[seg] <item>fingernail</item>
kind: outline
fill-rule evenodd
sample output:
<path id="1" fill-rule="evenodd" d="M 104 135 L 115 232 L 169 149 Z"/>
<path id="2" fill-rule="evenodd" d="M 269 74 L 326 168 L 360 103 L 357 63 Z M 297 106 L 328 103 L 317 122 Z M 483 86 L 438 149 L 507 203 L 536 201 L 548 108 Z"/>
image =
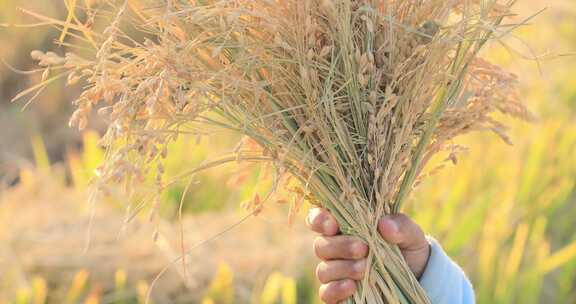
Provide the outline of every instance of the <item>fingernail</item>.
<path id="1" fill-rule="evenodd" d="M 399 231 L 399 226 L 396 221 L 395 221 L 391 219 L 390 218 L 390 222 L 392 230 L 394 233 L 398 233 Z"/>
<path id="2" fill-rule="evenodd" d="M 389 217 L 385 217 L 382 219 L 389 227 L 391 232 L 395 234 L 399 232 L 399 227 L 395 220 Z"/>
<path id="3" fill-rule="evenodd" d="M 324 232 L 325 233 L 329 234 L 333 233 L 334 228 L 334 224 L 332 220 L 328 219 L 325 219 L 322 225 Z"/>
<path id="4" fill-rule="evenodd" d="M 355 272 L 358 273 L 364 273 L 364 272 L 366 268 L 366 260 L 361 260 L 356 262 L 355 262 L 353 266 Z"/>
<path id="5" fill-rule="evenodd" d="M 360 242 L 356 242 L 352 244 L 352 251 L 355 257 L 360 258 L 362 258 L 364 254 L 365 246 L 366 246 L 364 243 Z"/>
<path id="6" fill-rule="evenodd" d="M 353 281 L 349 280 L 345 280 L 341 282 L 340 283 L 340 287 L 345 290 L 349 290 L 353 288 L 354 288 L 355 284 Z"/>

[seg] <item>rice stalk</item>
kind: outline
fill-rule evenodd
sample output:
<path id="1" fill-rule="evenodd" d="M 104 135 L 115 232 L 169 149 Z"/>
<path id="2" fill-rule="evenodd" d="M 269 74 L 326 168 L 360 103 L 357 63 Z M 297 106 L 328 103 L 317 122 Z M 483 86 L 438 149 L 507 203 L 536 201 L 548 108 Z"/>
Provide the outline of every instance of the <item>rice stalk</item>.
<path id="1" fill-rule="evenodd" d="M 371 248 L 368 273 L 349 303 L 429 303 L 427 296 L 406 264 L 398 248 L 381 240 L 377 232 L 377 222 L 383 215 L 397 213 L 432 155 L 446 150 L 455 159 L 454 137 L 473 131 L 492 131 L 508 143 L 506 128 L 492 115 L 497 112 L 527 120 L 531 116 L 518 100 L 516 89 L 517 77 L 480 58 L 478 53 L 491 41 L 509 32 L 512 25 L 503 23 L 511 14 L 512 1 L 478 0 L 362 0 L 206 0 L 186 1 L 111 1 L 83 9 L 107 28 L 88 32 L 78 17 L 52 23 L 63 28 L 67 37 L 84 37 L 70 45 L 96 43 L 96 50 L 89 55 L 68 53 L 63 58 L 51 53 L 34 53 L 34 59 L 54 69 L 62 68 L 87 85 L 75 102 L 78 108 L 70 120 L 71 125 L 84 129 L 89 115 L 95 109 L 108 120 L 109 126 L 102 143 L 108 150 L 105 163 L 98 170 L 97 189 L 104 190 L 108 184 L 123 183 L 129 186 L 155 174 L 158 192 L 171 183 L 163 180 L 162 159 L 166 158 L 166 145 L 177 138 L 180 132 L 202 136 L 207 125 L 237 130 L 258 144 L 260 149 L 238 148 L 235 156 L 222 158 L 213 164 L 245 159 L 273 162 L 280 177 L 293 176 L 302 184 L 295 194 L 331 211 L 338 221 L 343 232 L 364 240 Z M 255 214 L 265 201 L 258 197 L 248 206 Z M 52 20 L 36 16 L 44 23 Z"/>

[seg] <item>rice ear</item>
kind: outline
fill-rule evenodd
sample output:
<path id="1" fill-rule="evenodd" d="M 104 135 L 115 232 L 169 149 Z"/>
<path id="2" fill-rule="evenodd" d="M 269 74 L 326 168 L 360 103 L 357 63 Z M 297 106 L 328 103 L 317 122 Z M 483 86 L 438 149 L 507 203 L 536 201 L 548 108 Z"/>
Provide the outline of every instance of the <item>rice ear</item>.
<path id="1" fill-rule="evenodd" d="M 476 130 L 490 130 L 507 141 L 506 130 L 492 115 L 497 112 L 528 120 L 530 114 L 518 100 L 515 76 L 477 56 L 490 40 L 498 38 L 509 29 L 500 25 L 511 12 L 511 5 L 492 1 L 327 1 L 245 0 L 170 1 L 143 11 L 141 1 L 126 1 L 117 11 L 116 15 L 95 13 L 94 21 L 109 24 L 103 32 L 90 32 L 84 43 L 96 43 L 93 58 L 69 56 L 53 64 L 47 54 L 35 52 L 34 56 L 41 64 L 62 67 L 84 77 L 89 84 L 76 102 L 79 108 L 71 122 L 82 127 L 89 111 L 104 103 L 103 113 L 110 119 L 107 141 L 109 149 L 96 186 L 119 182 L 132 183 L 142 178 L 152 164 L 162 161 L 166 156 L 159 147 L 175 140 L 186 126 L 194 126 L 190 135 L 202 137 L 204 126 L 216 126 L 238 131 L 262 148 L 254 149 L 241 145 L 231 154 L 193 169 L 171 182 L 223 163 L 246 161 L 269 161 L 301 182 L 297 198 L 292 206 L 291 217 L 305 198 L 331 211 L 344 233 L 361 238 L 371 246 L 368 274 L 349 303 L 431 303 L 403 259 L 398 248 L 383 241 L 375 233 L 378 219 L 385 214 L 397 213 L 421 176 L 422 169 L 433 154 L 450 147 L 447 143 L 457 136 Z M 64 28 L 63 35 L 86 31 L 81 25 L 39 17 Z M 260 213 L 267 199 L 256 196 L 247 205 L 252 214 Z M 128 22 L 148 38 L 129 34 L 122 29 L 123 22 Z M 157 182 L 159 192 L 170 185 Z M 42 88 L 41 84 L 26 93 Z"/>

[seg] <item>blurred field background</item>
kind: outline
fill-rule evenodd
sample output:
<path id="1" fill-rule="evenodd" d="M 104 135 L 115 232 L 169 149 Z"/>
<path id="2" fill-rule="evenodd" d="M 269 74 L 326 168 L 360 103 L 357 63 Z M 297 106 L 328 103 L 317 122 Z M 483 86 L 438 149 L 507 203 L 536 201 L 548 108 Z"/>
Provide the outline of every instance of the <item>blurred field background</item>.
<path id="1" fill-rule="evenodd" d="M 317 303 L 311 242 L 314 236 L 304 228 L 305 209 L 289 224 L 290 205 L 270 204 L 259 217 L 245 220 L 241 202 L 266 189 L 270 181 L 267 169 L 238 164 L 211 170 L 197 177 L 184 199 L 183 218 L 179 222 L 178 209 L 186 184 L 174 184 L 160 200 L 161 217 L 150 221 L 144 211 L 141 217 L 128 220 L 126 215 L 139 208 L 138 204 L 127 205 L 127 199 L 118 188 L 110 197 L 97 202 L 91 232 L 87 233 L 91 209 L 87 202 L 88 183 L 104 153 L 97 146 L 101 124 L 95 123 L 88 132 L 81 134 L 66 127 L 75 90 L 56 82 L 23 111 L 26 102 L 10 103 L 12 97 L 38 80 L 42 74 L 24 75 L 15 71 L 35 69 L 29 53 L 33 49 L 50 50 L 60 33 L 55 29 L 43 27 L 30 28 L 5 25 L 37 22 L 18 11 L 20 7 L 61 19 L 66 19 L 66 9 L 62 0 L 0 0 L 0 57 L 6 64 L 0 64 L 0 303 L 28 304 L 59 303 L 143 303 L 155 277 L 165 267 L 173 264 L 157 282 L 151 294 L 152 303 Z M 539 119 L 531 124 L 509 121 L 514 146 L 509 146 L 491 136 L 469 136 L 459 141 L 471 148 L 454 166 L 450 166 L 422 182 L 405 210 L 429 233 L 440 240 L 447 252 L 463 266 L 473 281 L 479 303 L 576 303 L 576 114 L 576 57 L 555 56 L 576 51 L 576 4 L 571 0 L 519 0 L 518 13 L 526 17 L 548 7 L 540 15 L 501 44 L 494 43 L 487 56 L 520 75 L 524 99 Z M 234 134 L 226 134 L 227 141 L 204 141 L 183 137 L 170 147 L 171 155 L 166 165 L 167 176 L 173 176 L 233 148 L 240 138 Z M 184 262 L 171 263 L 181 254 L 181 229 L 186 250 L 191 250 Z M 91 242 L 88 251 L 84 252 L 88 238 Z M 540 55 L 540 60 L 528 59 Z"/>

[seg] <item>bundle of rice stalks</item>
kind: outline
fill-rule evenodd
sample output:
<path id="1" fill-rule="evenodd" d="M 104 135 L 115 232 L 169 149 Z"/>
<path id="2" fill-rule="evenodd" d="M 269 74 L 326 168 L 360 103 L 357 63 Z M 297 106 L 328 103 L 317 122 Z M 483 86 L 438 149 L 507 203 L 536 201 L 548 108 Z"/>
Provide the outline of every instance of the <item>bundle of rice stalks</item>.
<path id="1" fill-rule="evenodd" d="M 254 140 L 263 149 L 250 149 L 240 146 L 235 153 L 190 171 L 185 177 L 219 164 L 238 161 L 275 163 L 277 169 L 276 186 L 282 176 L 289 175 L 300 180 L 297 196 L 330 210 L 337 219 L 343 232 L 360 238 L 370 245 L 369 270 L 350 303 L 429 303 L 425 293 L 405 263 L 399 249 L 378 238 L 377 221 L 381 216 L 398 212 L 431 156 L 446 149 L 452 160 L 460 149 L 451 142 L 454 137 L 471 131 L 490 130 L 506 140 L 505 127 L 491 115 L 496 112 L 527 119 L 529 114 L 518 101 L 515 89 L 516 77 L 479 57 L 479 52 L 491 39 L 498 39 L 513 29 L 516 25 L 503 23 L 514 1 L 476 0 L 363 0 L 246 0 L 142 1 L 110 1 L 81 8 L 69 4 L 70 14 L 66 22 L 36 16 L 63 29 L 62 42 L 68 35 L 75 38 L 71 47 L 86 46 L 64 56 L 36 51 L 31 55 L 50 71 L 65 71 L 53 77 L 67 77 L 71 85 L 83 79 L 87 84 L 75 103 L 79 107 L 69 122 L 80 129 L 86 127 L 88 114 L 95 109 L 109 120 L 109 127 L 102 143 L 108 148 L 107 162 L 99 169 L 98 188 L 105 189 L 107 183 L 135 183 L 157 174 L 156 185 L 160 191 L 171 182 L 162 180 L 161 160 L 166 157 L 166 145 L 180 134 L 206 135 L 210 125 L 235 130 Z M 256 214 L 268 197 L 256 198 L 249 206 Z M 81 21 L 74 12 L 84 10 L 88 21 Z M 109 25 L 102 29 L 92 25 L 104 23 Z"/>

